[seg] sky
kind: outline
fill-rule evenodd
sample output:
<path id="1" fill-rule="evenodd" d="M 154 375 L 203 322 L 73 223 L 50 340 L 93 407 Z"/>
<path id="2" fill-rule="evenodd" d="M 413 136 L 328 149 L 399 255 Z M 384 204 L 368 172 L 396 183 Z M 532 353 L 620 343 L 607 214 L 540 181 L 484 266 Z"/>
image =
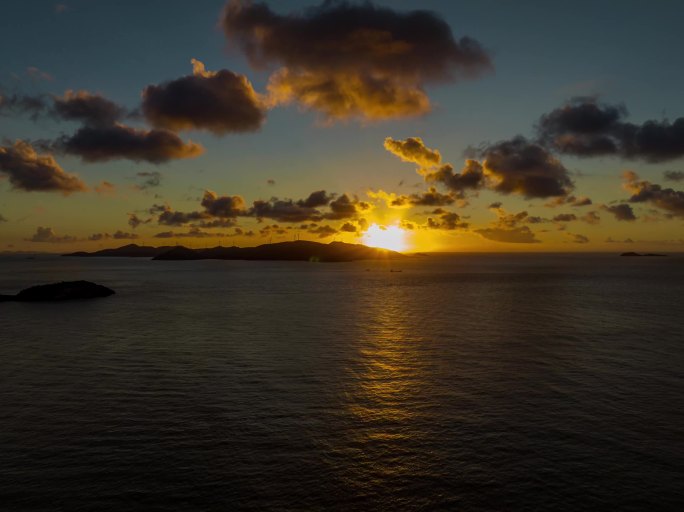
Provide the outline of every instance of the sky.
<path id="1" fill-rule="evenodd" d="M 7 50 L 0 62 L 0 251 L 68 252 L 125 245 L 248 246 L 293 239 L 375 243 L 385 231 L 402 239 L 401 249 L 413 251 L 679 251 L 684 247 L 684 35 L 679 26 L 684 13 L 682 2 L 416 1 L 402 0 L 366 2 L 131 1 L 67 0 L 63 2 L 6 0 L 0 20 L 0 45 Z"/>

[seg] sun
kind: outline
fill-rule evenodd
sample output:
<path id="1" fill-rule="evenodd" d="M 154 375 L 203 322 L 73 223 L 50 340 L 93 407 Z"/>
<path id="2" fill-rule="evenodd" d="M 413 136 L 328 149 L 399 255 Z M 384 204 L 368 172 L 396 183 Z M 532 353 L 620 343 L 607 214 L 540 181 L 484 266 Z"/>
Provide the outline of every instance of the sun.
<path id="1" fill-rule="evenodd" d="M 373 222 L 362 235 L 362 240 L 367 246 L 399 251 L 403 251 L 408 248 L 407 237 L 407 231 L 396 225 L 381 226 Z"/>

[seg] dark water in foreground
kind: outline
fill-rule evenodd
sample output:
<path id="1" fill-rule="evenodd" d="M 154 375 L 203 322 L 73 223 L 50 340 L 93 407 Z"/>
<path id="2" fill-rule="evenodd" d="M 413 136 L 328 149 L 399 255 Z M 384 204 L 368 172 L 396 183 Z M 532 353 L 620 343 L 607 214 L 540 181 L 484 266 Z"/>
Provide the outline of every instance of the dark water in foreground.
<path id="1" fill-rule="evenodd" d="M 684 399 L 684 257 L 628 259 L 612 255 L 548 256 L 459 255 L 418 258 L 389 267 L 387 263 L 326 264 L 222 261 L 166 262 L 120 259 L 0 259 L 0 293 L 14 292 L 29 285 L 66 279 L 89 279 L 116 289 L 115 297 L 83 302 L 40 304 L 0 303 L 0 510 L 365 510 L 683 510 Z"/>

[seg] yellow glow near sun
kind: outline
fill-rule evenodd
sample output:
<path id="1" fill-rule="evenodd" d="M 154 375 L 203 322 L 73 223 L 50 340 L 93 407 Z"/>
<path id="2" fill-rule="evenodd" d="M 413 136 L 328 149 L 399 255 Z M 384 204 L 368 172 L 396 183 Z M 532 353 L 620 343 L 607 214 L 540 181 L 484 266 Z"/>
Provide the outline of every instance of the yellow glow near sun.
<path id="1" fill-rule="evenodd" d="M 381 226 L 373 222 L 361 236 L 363 243 L 371 247 L 383 248 L 395 251 L 403 251 L 408 248 L 407 231 L 396 225 Z"/>

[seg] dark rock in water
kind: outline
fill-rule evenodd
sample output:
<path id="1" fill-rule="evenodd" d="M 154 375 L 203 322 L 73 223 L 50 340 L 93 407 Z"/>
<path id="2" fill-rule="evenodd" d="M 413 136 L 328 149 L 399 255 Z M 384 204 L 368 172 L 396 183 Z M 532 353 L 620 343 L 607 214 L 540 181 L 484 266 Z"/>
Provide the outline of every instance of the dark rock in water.
<path id="1" fill-rule="evenodd" d="M 115 292 L 107 287 L 86 281 L 74 281 L 70 282 L 64 282 L 35 286 L 23 290 L 16 295 L 0 295 L 0 301 L 17 301 L 26 302 L 49 301 L 58 301 L 80 299 L 86 299 L 111 296 Z"/>
<path id="2" fill-rule="evenodd" d="M 620 255 L 620 256 L 627 257 L 662 257 L 667 256 L 663 254 L 649 253 L 643 253 L 629 252 L 625 252 Z"/>

